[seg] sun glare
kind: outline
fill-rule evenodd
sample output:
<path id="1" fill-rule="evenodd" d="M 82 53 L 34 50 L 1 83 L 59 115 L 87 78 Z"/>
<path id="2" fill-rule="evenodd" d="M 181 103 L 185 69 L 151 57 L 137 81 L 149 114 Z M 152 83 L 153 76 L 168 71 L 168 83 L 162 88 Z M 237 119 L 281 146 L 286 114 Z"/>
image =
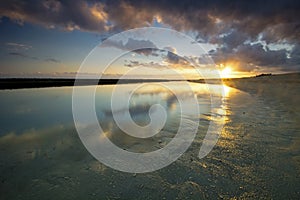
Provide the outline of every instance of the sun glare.
<path id="1" fill-rule="evenodd" d="M 224 69 L 220 71 L 221 78 L 229 78 L 231 75 L 232 69 L 229 67 L 228 67 L 224 68 Z"/>

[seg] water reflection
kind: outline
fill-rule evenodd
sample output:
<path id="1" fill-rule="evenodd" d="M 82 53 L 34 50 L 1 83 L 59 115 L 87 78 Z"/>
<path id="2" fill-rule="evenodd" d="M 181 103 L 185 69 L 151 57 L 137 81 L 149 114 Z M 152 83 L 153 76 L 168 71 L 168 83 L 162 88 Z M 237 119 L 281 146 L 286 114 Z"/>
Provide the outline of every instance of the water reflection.
<path id="1" fill-rule="evenodd" d="M 174 92 L 160 85 L 149 83 L 135 91 L 131 97 L 129 104 L 129 110 L 130 116 L 135 123 L 141 126 L 144 126 L 150 123 L 149 112 L 152 105 L 157 104 L 161 105 L 166 111 L 167 119 L 165 124 L 161 130 L 155 136 L 148 138 L 139 138 L 133 137 L 123 132 L 117 125 L 113 117 L 110 101 L 114 86 L 110 85 L 104 86 L 98 86 L 96 94 L 96 113 L 100 124 L 109 139 L 115 144 L 121 148 L 134 152 L 144 152 L 153 151 L 161 148 L 168 144 L 177 132 L 180 122 L 181 112 L 178 100 Z M 0 116 L 1 124 L 1 136 L 8 133 L 17 134 L 21 134 L 39 129 L 47 129 L 47 127 L 60 126 L 64 126 L 67 124 L 72 124 L 72 117 L 71 102 L 72 88 L 68 87 L 62 88 L 29 89 L 6 91 L 0 91 L 2 116 Z M 198 103 L 201 115 L 199 116 L 185 116 L 185 118 L 190 120 L 189 123 L 193 123 L 195 117 L 200 117 L 200 121 L 207 120 L 217 120 L 212 117 L 212 112 L 225 115 L 224 108 L 219 108 L 215 110 L 211 110 L 210 99 L 210 92 L 205 84 L 190 83 L 191 91 L 184 87 L 178 82 L 171 82 L 167 85 L 174 90 L 184 99 L 196 98 Z M 130 93 L 136 86 L 136 84 L 121 85 L 123 93 Z M 124 107 L 120 104 L 115 114 L 122 115 L 126 111 L 126 107 Z M 216 85 L 214 90 L 216 93 L 221 86 Z M 197 132 L 204 137 L 205 131 Z M 86 86 L 85 91 L 93 88 Z M 119 94 L 118 98 L 122 99 L 123 94 Z M 201 122 L 200 127 L 206 126 Z M 81 100 L 84 100 L 84 93 Z M 127 117 L 122 119 L 126 121 Z"/>
<path id="2" fill-rule="evenodd" d="M 205 85 L 191 84 L 196 96 L 201 111 L 198 132 L 193 144 L 181 158 L 171 165 L 158 171 L 151 173 L 136 175 L 118 172 L 103 165 L 94 159 L 86 150 L 79 139 L 72 120 L 71 101 L 72 88 L 31 89 L 6 91 L 0 91 L 1 107 L 0 168 L 0 187 L 1 199 L 43 199 L 48 196 L 60 199 L 109 198 L 145 199 L 150 197 L 154 199 L 171 198 L 253 198 L 261 196 L 268 198 L 274 197 L 272 188 L 284 188 L 291 192 L 299 185 L 293 161 L 299 154 L 295 151 L 294 155 L 286 153 L 282 154 L 278 147 L 287 143 L 287 137 L 279 137 L 278 132 L 271 121 L 264 117 L 266 110 L 262 101 L 258 101 L 250 95 L 231 88 L 226 92 L 227 96 L 224 106 L 219 110 L 211 111 L 209 94 Z M 171 141 L 178 128 L 179 105 L 175 96 L 163 87 L 146 87 L 136 91 L 130 101 L 130 113 L 133 119 L 137 124 L 144 125 L 149 123 L 149 106 L 155 103 L 160 103 L 167 111 L 168 119 L 161 132 L 151 138 L 141 139 L 131 137 L 123 133 L 115 124 L 111 113 L 109 97 L 114 86 L 99 86 L 96 95 L 96 110 L 100 124 L 104 127 L 106 135 L 118 146 L 129 151 L 136 152 L 150 151 L 162 148 Z M 224 114 L 226 110 L 226 125 L 223 130 L 222 135 L 214 149 L 205 159 L 197 160 L 197 155 L 210 121 L 214 120 L 212 114 Z M 284 180 L 294 184 L 287 187 L 283 187 Z M 124 85 L 124 91 L 130 91 L 131 85 Z M 193 94 L 181 90 L 183 96 L 188 96 Z M 174 82 L 174 87 L 180 88 L 180 84 Z M 285 130 L 292 131 L 290 126 Z M 297 193 L 290 193 L 295 197 Z M 118 110 L 122 113 L 122 107 Z M 293 148 L 298 149 L 294 144 Z"/>
<path id="3" fill-rule="evenodd" d="M 187 109 L 192 103 L 189 103 L 189 99 L 196 98 L 200 110 L 200 118 L 202 114 L 210 118 L 207 120 L 220 120 L 216 117 L 210 117 L 212 113 L 220 115 L 225 115 L 222 106 L 211 111 L 210 98 L 211 94 L 206 85 L 202 84 L 191 83 L 189 88 L 184 87 L 180 82 L 175 82 L 171 83 L 167 83 L 169 88 L 164 87 L 158 84 L 146 84 L 135 91 L 130 100 L 129 105 L 130 118 L 132 118 L 135 123 L 141 126 L 147 126 L 150 122 L 149 112 L 152 105 L 157 104 L 161 105 L 166 111 L 167 119 L 162 129 L 159 129 L 158 133 L 149 138 L 139 138 L 129 135 L 116 124 L 110 107 L 96 113 L 101 113 L 101 115 L 97 117 L 100 118 L 100 124 L 105 134 L 114 144 L 123 149 L 133 152 L 147 152 L 156 150 L 166 146 L 173 138 L 177 132 L 181 121 L 182 111 L 177 98 L 179 97 L 183 99 Z M 114 115 L 126 125 L 128 119 L 126 113 L 128 109 L 125 105 L 119 104 L 115 110 Z M 185 118 L 185 124 L 180 124 L 183 126 L 188 128 L 195 125 L 190 123 L 197 123 L 199 116 L 194 116 L 186 111 L 183 117 Z M 121 99 L 126 93 L 130 93 L 137 85 L 132 84 L 130 85 L 122 86 L 122 92 L 118 93 L 116 99 Z M 214 95 L 221 95 L 219 91 L 222 86 L 216 85 L 213 87 Z M 201 132 L 198 129 L 198 133 L 202 136 L 206 133 L 205 131 Z M 151 127 L 150 131 L 156 130 L 156 127 Z M 140 135 L 145 134 L 147 135 L 147 132 L 139 132 Z"/>

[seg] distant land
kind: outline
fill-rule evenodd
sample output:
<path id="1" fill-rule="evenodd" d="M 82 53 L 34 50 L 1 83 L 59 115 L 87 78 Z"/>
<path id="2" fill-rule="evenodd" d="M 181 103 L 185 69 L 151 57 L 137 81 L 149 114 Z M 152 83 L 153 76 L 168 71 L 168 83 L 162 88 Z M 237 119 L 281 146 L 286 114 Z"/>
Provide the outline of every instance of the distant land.
<path id="1" fill-rule="evenodd" d="M 54 87 L 73 86 L 74 86 L 75 82 L 75 79 L 65 78 L 11 78 L 1 78 L 0 81 L 0 90 L 7 89 L 14 89 L 35 88 Z M 102 79 L 98 80 L 94 79 L 81 79 L 76 83 L 76 87 L 77 86 L 100 85 L 113 85 L 118 83 L 119 84 L 137 83 L 150 82 L 159 82 L 174 81 L 176 80 L 164 79 Z"/>
<path id="2" fill-rule="evenodd" d="M 16 89 L 33 88 L 56 87 L 70 86 L 74 86 L 75 79 L 65 78 L 0 78 L 0 90 L 7 89 Z M 94 79 L 80 79 L 80 81 L 76 83 L 76 86 L 101 85 L 127 84 L 132 83 L 160 82 L 179 81 L 181 80 L 163 79 L 102 79 L 98 80 Z M 271 77 L 275 77 L 279 80 L 282 79 L 282 81 L 287 81 L 291 80 L 295 81 L 295 78 L 300 81 L 300 73 L 290 73 L 288 74 L 279 74 L 275 75 L 269 74 L 265 74 L 257 75 L 253 77 L 235 78 L 225 78 L 221 80 L 225 83 L 228 83 L 229 81 L 240 80 L 251 80 L 268 81 Z M 196 80 L 187 80 L 187 81 L 199 83 L 219 83 L 220 79 L 200 79 Z M 289 79 L 290 76 L 294 77 L 293 79 Z"/>

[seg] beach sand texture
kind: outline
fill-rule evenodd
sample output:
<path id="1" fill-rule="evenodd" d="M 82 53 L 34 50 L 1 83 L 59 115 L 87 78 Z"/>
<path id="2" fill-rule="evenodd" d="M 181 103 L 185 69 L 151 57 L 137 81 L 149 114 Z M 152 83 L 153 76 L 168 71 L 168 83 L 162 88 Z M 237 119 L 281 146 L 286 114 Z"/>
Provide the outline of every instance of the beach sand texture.
<path id="1" fill-rule="evenodd" d="M 141 174 L 131 174 L 119 172 L 105 166 L 94 159 L 85 149 L 72 125 L 56 126 L 45 130 L 41 129 L 31 130 L 25 134 L 17 135 L 11 133 L 0 138 L 0 199 L 126 199 L 228 199 L 232 198 L 245 199 L 300 199 L 300 149 L 299 104 L 300 100 L 299 91 L 299 74 L 255 78 L 224 80 L 225 84 L 232 87 L 226 100 L 226 123 L 217 144 L 207 157 L 200 160 L 197 158 L 203 135 L 198 136 L 187 152 L 179 159 L 168 167 L 151 173 Z M 206 126 L 200 127 L 200 131 L 205 131 L 209 122 L 207 119 Z"/>

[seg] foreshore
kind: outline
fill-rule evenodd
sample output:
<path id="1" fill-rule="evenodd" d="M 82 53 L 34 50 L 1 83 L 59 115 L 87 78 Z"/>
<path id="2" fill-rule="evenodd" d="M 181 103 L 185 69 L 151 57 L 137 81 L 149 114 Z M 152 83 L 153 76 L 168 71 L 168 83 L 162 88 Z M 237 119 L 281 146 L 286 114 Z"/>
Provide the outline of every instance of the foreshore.
<path id="1" fill-rule="evenodd" d="M 254 95 L 266 101 L 275 103 L 279 106 L 284 106 L 288 111 L 296 114 L 300 112 L 299 104 L 300 100 L 300 73 L 293 73 L 291 74 L 286 74 L 267 76 L 246 78 L 232 79 L 224 79 L 223 82 L 226 85 L 246 92 L 252 95 Z"/>

